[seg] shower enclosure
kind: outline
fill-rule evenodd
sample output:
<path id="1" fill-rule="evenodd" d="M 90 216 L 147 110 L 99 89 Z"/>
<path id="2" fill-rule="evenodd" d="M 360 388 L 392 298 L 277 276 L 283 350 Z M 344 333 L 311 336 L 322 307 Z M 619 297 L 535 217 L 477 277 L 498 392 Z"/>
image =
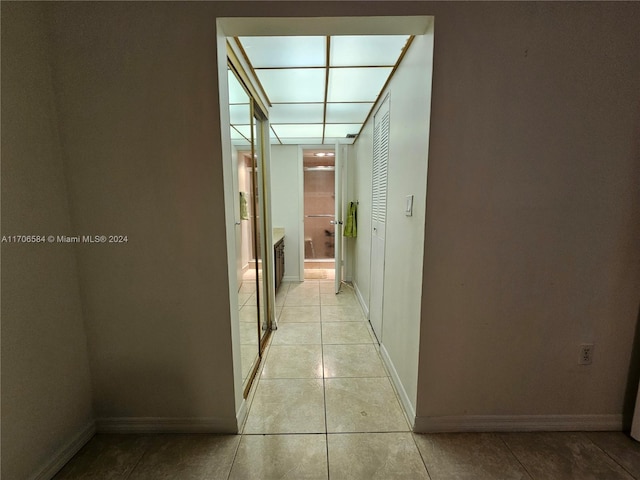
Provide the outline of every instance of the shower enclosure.
<path id="1" fill-rule="evenodd" d="M 320 150 L 304 150 L 303 155 L 304 189 L 304 206 L 305 270 L 321 269 L 325 270 L 334 269 L 335 244 L 336 240 L 335 233 L 335 154 L 333 149 L 324 149 Z"/>

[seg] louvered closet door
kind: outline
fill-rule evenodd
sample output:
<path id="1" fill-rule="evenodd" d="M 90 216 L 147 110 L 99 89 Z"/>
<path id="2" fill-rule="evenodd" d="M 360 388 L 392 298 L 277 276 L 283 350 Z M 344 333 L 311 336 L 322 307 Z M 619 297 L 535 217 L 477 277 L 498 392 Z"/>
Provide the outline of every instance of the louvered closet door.
<path id="1" fill-rule="evenodd" d="M 383 306 L 384 280 L 385 243 L 387 202 L 387 188 L 389 153 L 390 116 L 389 101 L 389 96 L 387 96 L 374 117 L 374 134 L 372 196 L 372 224 L 370 310 L 370 323 L 379 343 L 382 341 Z"/>

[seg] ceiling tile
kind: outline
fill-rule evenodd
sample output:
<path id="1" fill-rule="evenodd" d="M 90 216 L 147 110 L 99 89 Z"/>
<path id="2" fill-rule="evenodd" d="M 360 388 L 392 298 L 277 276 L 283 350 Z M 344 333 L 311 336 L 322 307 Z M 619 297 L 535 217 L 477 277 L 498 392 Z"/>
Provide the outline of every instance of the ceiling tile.
<path id="1" fill-rule="evenodd" d="M 288 69 L 284 70 L 257 70 L 256 72 L 260 81 L 265 89 L 269 98 L 272 103 L 285 102 L 322 102 L 324 99 L 325 77 L 325 69 Z"/>
<path id="2" fill-rule="evenodd" d="M 323 104 L 318 103 L 314 104 L 274 104 L 269 112 L 269 118 L 271 123 L 282 123 L 286 124 L 299 123 L 322 123 L 324 114 L 324 108 Z"/>
<path id="3" fill-rule="evenodd" d="M 356 139 L 351 139 L 343 137 L 331 137 L 325 136 L 324 141 L 325 139 L 325 144 L 333 145 L 338 144 L 353 144 L 355 140 Z"/>
<path id="4" fill-rule="evenodd" d="M 399 57 L 404 46 L 409 37 L 406 35 L 397 35 L 381 36 L 372 35 L 368 36 L 331 36 L 331 49 L 330 66 L 360 66 L 364 65 L 375 66 L 394 66 Z"/>
<path id="5" fill-rule="evenodd" d="M 244 136 L 248 139 L 250 140 L 251 138 L 251 127 L 248 125 L 234 125 L 234 127 L 240 134 Z M 237 136 L 237 132 L 234 132 L 232 127 L 232 139 L 236 134 Z"/>
<path id="6" fill-rule="evenodd" d="M 249 96 L 241 85 L 234 73 L 230 70 L 228 70 L 229 96 L 229 104 L 249 104 Z"/>
<path id="7" fill-rule="evenodd" d="M 348 68 L 330 69 L 329 78 L 328 102 L 346 102 L 365 101 L 374 102 L 392 70 L 389 66 L 379 68 Z"/>
<path id="8" fill-rule="evenodd" d="M 372 107 L 374 103 L 335 103 L 327 105 L 327 115 L 326 119 L 327 123 L 363 123 Z"/>
<path id="9" fill-rule="evenodd" d="M 230 138 L 233 140 L 243 139 L 244 137 L 233 128 L 231 128 L 230 131 Z"/>
<path id="10" fill-rule="evenodd" d="M 291 124 L 289 125 L 272 125 L 273 129 L 280 138 L 291 138 L 300 137 L 298 138 L 322 137 L 322 124 L 305 125 L 301 124 Z"/>
<path id="11" fill-rule="evenodd" d="M 325 137 L 330 137 L 345 138 L 349 134 L 356 134 L 360 131 L 362 124 L 327 124 L 325 127 Z"/>
<path id="12" fill-rule="evenodd" d="M 300 137 L 284 138 L 280 138 L 283 144 L 307 145 L 319 145 L 322 143 L 322 139 L 321 135 L 317 137 L 308 137 L 304 138 Z M 273 140 L 271 143 L 274 144 Z"/>
<path id="13" fill-rule="evenodd" d="M 248 103 L 243 105 L 230 105 L 230 124 L 249 125 L 251 120 L 250 115 L 250 107 Z"/>
<path id="14" fill-rule="evenodd" d="M 288 36 L 276 37 L 239 37 L 242 45 L 254 68 L 273 67 L 304 67 L 325 66 L 326 58 L 326 37 L 320 36 L 308 36 L 294 37 Z"/>

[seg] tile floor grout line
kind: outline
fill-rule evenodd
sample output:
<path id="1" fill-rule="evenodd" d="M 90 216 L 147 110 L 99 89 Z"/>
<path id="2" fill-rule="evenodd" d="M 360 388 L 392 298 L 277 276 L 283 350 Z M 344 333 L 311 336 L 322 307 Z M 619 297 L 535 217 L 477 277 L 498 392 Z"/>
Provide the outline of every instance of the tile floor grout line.
<path id="1" fill-rule="evenodd" d="M 416 436 L 417 434 L 412 431 L 409 432 L 413 440 L 415 446 L 421 458 L 423 464 L 427 473 L 429 480 L 431 480 L 431 475 L 428 468 L 426 459 L 419 447 L 416 441 Z"/>
<path id="2" fill-rule="evenodd" d="M 239 434 L 240 438 L 236 447 L 235 450 L 227 476 L 227 480 L 230 480 L 234 465 L 238 455 L 240 445 L 242 441 L 244 436 L 243 434 Z"/>
<path id="3" fill-rule="evenodd" d="M 151 440 L 148 440 L 144 450 L 142 454 L 133 467 L 126 476 L 124 480 L 125 480 L 129 479 L 141 462 L 144 457 L 147 453 L 149 448 L 149 441 Z M 143 437 L 145 436 L 149 436 L 147 435 L 143 435 Z"/>
<path id="4" fill-rule="evenodd" d="M 499 433 L 496 436 L 500 439 L 507 449 L 515 459 L 521 466 L 525 472 L 529 477 L 531 480 L 535 480 L 533 475 L 527 468 L 521 460 L 512 449 L 503 437 L 505 436 Z"/>
<path id="5" fill-rule="evenodd" d="M 293 435 L 295 436 L 318 435 L 324 435 L 325 432 L 321 431 L 311 431 L 307 432 L 284 432 L 262 433 L 246 433 L 241 435 L 251 437 L 264 436 L 289 436 Z"/>
<path id="6" fill-rule="evenodd" d="M 326 389 L 326 378 L 324 358 L 324 348 L 322 328 L 323 323 L 322 318 L 322 305 L 319 306 L 320 320 L 320 339 L 321 351 L 322 371 L 323 393 L 324 418 L 325 430 L 324 434 L 325 438 L 326 466 L 327 475 L 327 479 L 330 480 L 329 450 L 327 410 Z M 318 283 L 319 295 L 321 289 Z"/>
<path id="7" fill-rule="evenodd" d="M 630 476 L 633 480 L 638 480 L 636 476 L 631 472 L 628 470 L 620 463 L 614 458 L 603 448 L 595 442 L 590 438 L 588 432 L 582 432 L 581 431 L 588 440 L 588 441 L 601 451 Z"/>
<path id="8" fill-rule="evenodd" d="M 320 329 L 320 339 L 322 370 L 323 392 L 325 429 L 324 433 L 326 445 L 326 453 L 327 479 L 330 475 L 329 443 L 328 436 L 329 436 L 328 427 L 326 392 L 327 380 L 329 379 L 326 375 L 324 367 L 325 363 L 324 350 L 325 344 L 322 329 L 323 323 L 347 323 L 343 321 L 333 322 L 325 322 L 323 319 L 323 307 L 329 305 L 323 305 L 321 301 L 318 307 L 320 315 L 319 322 L 312 323 L 319 323 Z M 334 343 L 326 345 L 339 345 L 348 348 L 357 345 L 372 345 L 373 341 L 364 343 Z M 355 431 L 353 432 L 336 432 L 336 434 L 348 435 L 351 434 L 374 433 L 378 434 L 389 433 L 393 433 L 393 431 L 375 432 L 371 431 L 363 432 Z M 388 378 L 388 374 L 385 369 L 385 375 L 346 377 L 335 377 L 338 378 Z M 269 348 L 264 359 L 264 364 L 269 361 L 271 352 Z M 243 433 L 242 436 L 251 435 L 266 435 L 257 433 L 253 434 Z M 258 386 L 264 380 L 269 380 L 260 376 Z M 412 433 L 405 430 L 398 430 L 397 433 Z M 277 435 L 292 435 L 292 433 L 281 433 Z M 310 323 L 308 322 L 283 322 L 286 323 Z M 286 304 L 288 293 L 287 293 L 284 300 Z M 363 319 L 355 321 L 365 323 Z M 312 344 L 299 344 L 302 345 L 314 345 Z M 397 401 L 397 393 L 394 391 Z M 302 307 L 308 305 L 297 305 Z M 273 345 L 273 338 L 270 344 Z M 317 288 L 320 289 L 320 283 Z"/>
<path id="9" fill-rule="evenodd" d="M 348 431 L 328 432 L 320 431 L 298 432 L 284 432 L 262 433 L 243 433 L 242 436 L 249 436 L 247 437 L 256 436 L 288 436 L 293 435 L 297 436 L 312 435 L 344 435 L 367 434 L 408 433 L 410 434 L 414 432 L 407 430 L 359 430 L 355 431 Z"/>

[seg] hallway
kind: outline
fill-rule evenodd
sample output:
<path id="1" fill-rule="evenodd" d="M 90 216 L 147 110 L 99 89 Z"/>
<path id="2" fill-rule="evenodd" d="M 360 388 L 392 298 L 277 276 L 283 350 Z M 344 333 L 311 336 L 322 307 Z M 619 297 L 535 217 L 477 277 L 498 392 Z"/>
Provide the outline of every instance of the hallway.
<path id="1" fill-rule="evenodd" d="M 274 333 L 267 351 L 263 369 L 259 373 L 244 432 L 248 434 L 381 432 L 407 432 L 409 427 L 374 343 L 374 339 L 351 288 L 343 287 L 339 295 L 333 294 L 334 282 L 309 280 L 302 283 L 284 283 L 275 298 L 280 321 L 278 330 Z"/>

